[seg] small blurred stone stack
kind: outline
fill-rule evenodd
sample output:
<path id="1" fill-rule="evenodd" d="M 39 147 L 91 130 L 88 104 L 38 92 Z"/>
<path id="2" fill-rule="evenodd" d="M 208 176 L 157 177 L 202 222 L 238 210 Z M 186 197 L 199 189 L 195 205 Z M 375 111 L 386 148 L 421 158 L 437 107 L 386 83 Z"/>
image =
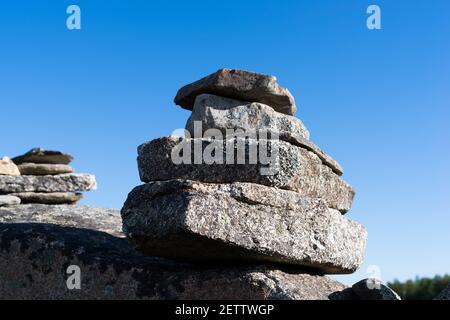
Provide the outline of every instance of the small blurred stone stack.
<path id="1" fill-rule="evenodd" d="M 95 176 L 87 174 L 74 174 L 72 166 L 69 166 L 73 159 L 71 155 L 58 151 L 49 151 L 38 148 L 35 148 L 26 153 L 11 160 L 7 157 L 3 157 L 0 161 L 0 206 L 10 206 L 29 203 L 54 205 L 63 204 L 74 204 L 82 198 L 81 192 L 88 191 L 96 189 L 96 181 Z"/>

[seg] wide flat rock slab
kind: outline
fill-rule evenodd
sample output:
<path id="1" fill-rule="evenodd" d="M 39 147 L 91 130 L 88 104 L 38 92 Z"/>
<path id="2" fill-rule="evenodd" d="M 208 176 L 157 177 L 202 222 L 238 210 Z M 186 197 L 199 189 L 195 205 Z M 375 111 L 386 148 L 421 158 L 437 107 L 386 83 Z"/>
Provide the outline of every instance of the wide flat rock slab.
<path id="1" fill-rule="evenodd" d="M 354 272 L 363 261 L 367 236 L 365 228 L 358 223 L 348 219 L 337 210 L 329 209 L 324 200 L 301 197 L 294 192 L 286 191 L 255 184 L 236 183 L 232 184 L 208 184 L 190 181 L 174 180 L 175 181 L 155 182 L 137 187 L 130 193 L 122 210 L 123 226 L 126 236 L 144 253 L 172 259 L 207 262 L 216 261 L 229 262 L 266 262 L 288 264 L 306 267 L 326 273 L 343 274 Z"/>
<path id="2" fill-rule="evenodd" d="M 192 110 L 197 96 L 201 94 L 212 94 L 245 101 L 254 102 L 260 102 L 270 106 L 275 110 L 284 114 L 293 115 L 296 111 L 296 107 L 294 98 L 288 90 L 278 85 L 276 77 L 258 73 L 240 70 L 222 69 L 214 73 L 193 83 L 185 86 L 179 90 L 174 100 L 175 103 L 188 110 Z"/>
<path id="3" fill-rule="evenodd" d="M 23 163 L 18 165 L 18 169 L 22 175 L 53 175 L 62 174 L 73 173 L 73 168 L 67 165 L 59 164 L 51 164 L 29 163 Z"/>
<path id="4" fill-rule="evenodd" d="M 40 193 L 31 192 L 26 192 L 22 193 L 16 193 L 10 194 L 21 199 L 21 203 L 26 204 L 30 203 L 43 204 L 73 204 L 77 202 L 83 198 L 83 196 L 81 193 L 65 192 Z"/>
<path id="5" fill-rule="evenodd" d="M 45 193 L 58 192 L 77 192 L 95 190 L 97 186 L 95 176 L 87 174 L 61 174 L 63 175 L 45 176 L 29 176 L 25 175 L 21 176 L 0 176 L 0 194 L 31 192 Z"/>
<path id="6" fill-rule="evenodd" d="M 314 153 L 308 150 L 283 141 L 243 139 L 239 138 L 213 142 L 209 139 L 186 139 L 174 137 L 163 137 L 143 144 L 138 149 L 138 164 L 140 176 L 143 182 L 178 179 L 217 183 L 250 182 L 295 191 L 304 196 L 315 198 L 323 198 L 330 207 L 345 213 L 351 208 L 354 195 L 354 189 L 343 180 L 327 166 L 323 164 L 321 159 Z M 262 150 L 263 146 L 278 151 L 273 153 L 265 164 L 261 156 L 251 164 L 250 156 L 256 148 Z M 210 150 L 215 150 L 215 155 L 224 161 L 207 163 L 202 155 L 211 154 Z M 174 161 L 173 155 L 185 155 L 190 153 L 186 161 Z M 233 146 L 237 149 L 242 151 L 244 161 L 240 164 L 238 157 L 240 151 L 234 151 Z M 231 162 L 227 160 L 231 153 Z M 200 162 L 196 157 L 200 154 Z M 234 152 L 234 156 L 230 151 Z"/>
<path id="7" fill-rule="evenodd" d="M 123 239 L 117 238 L 108 234 L 96 231 L 41 224 L 0 224 L 0 299 L 109 299 L 120 300 L 125 299 L 202 300 L 267 300 L 271 299 L 298 300 L 340 300 L 352 298 L 350 290 L 340 283 L 325 276 L 308 274 L 298 270 L 281 270 L 277 268 L 263 265 L 235 267 L 217 266 L 204 267 L 178 263 L 166 260 L 144 256 L 138 253 Z M 71 290 L 67 289 L 67 267 L 73 265 L 79 266 L 81 274 L 81 290 Z"/>
<path id="8" fill-rule="evenodd" d="M 198 136 L 208 130 L 217 129 L 225 136 L 229 135 L 229 132 L 240 130 L 245 133 L 252 133 L 259 136 L 259 134 L 264 132 L 271 137 L 275 134 L 279 139 L 307 149 L 315 153 L 322 161 L 326 165 L 339 175 L 343 175 L 343 170 L 339 163 L 308 139 L 310 136 L 308 131 L 301 121 L 293 116 L 286 115 L 276 112 L 269 106 L 259 103 L 252 103 L 206 94 L 197 97 L 191 117 L 187 120 L 186 129 L 191 135 L 191 138 L 200 138 L 204 136 Z"/>
<path id="9" fill-rule="evenodd" d="M 62 164 L 66 165 L 73 161 L 73 156 L 63 152 L 59 151 L 47 150 L 40 148 L 34 148 L 22 155 L 12 159 L 15 164 L 30 163 L 55 164 Z"/>
<path id="10" fill-rule="evenodd" d="M 95 230 L 108 233 L 118 237 L 124 237 L 122 230 L 122 222 L 119 210 L 90 207 L 91 206 L 59 205 L 31 204 L 23 204 L 19 206 L 0 208 L 0 224 L 25 223 L 41 223 Z"/>

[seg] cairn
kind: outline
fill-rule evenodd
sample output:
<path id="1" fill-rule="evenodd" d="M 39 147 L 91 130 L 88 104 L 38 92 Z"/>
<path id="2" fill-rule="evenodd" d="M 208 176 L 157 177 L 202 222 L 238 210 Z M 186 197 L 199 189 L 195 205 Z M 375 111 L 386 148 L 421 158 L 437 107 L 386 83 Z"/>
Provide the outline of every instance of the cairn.
<path id="1" fill-rule="evenodd" d="M 75 174 L 73 168 L 69 165 L 73 159 L 71 155 L 58 151 L 49 151 L 38 148 L 35 148 L 26 153 L 11 160 L 5 156 L 0 162 L 0 206 L 13 206 L 21 204 L 42 204 L 51 205 L 74 204 L 84 197 L 81 192 L 93 190 L 96 188 L 96 181 L 95 176 L 87 174 Z"/>
<path id="2" fill-rule="evenodd" d="M 121 211 L 124 233 L 137 249 L 147 255 L 200 264 L 225 264 L 239 266 L 245 264 L 294 267 L 312 274 L 346 274 L 354 272 L 363 261 L 367 236 L 366 228 L 344 216 L 351 208 L 354 195 L 354 189 L 342 179 L 343 170 L 339 164 L 312 142 L 308 131 L 302 122 L 293 116 L 296 111 L 295 100 L 288 90 L 279 86 L 275 77 L 246 71 L 222 69 L 215 73 L 180 89 L 174 103 L 193 112 L 186 124 L 186 137 L 164 137 L 145 143 L 138 148 L 138 164 L 140 177 L 144 184 L 132 190 Z"/>

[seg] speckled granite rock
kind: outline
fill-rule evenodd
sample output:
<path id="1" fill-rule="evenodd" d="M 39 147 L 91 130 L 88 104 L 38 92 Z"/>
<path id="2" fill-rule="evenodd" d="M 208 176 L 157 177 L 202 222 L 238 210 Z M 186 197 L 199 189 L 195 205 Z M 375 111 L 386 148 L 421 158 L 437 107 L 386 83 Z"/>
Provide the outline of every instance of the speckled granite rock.
<path id="1" fill-rule="evenodd" d="M 185 86 L 179 90 L 175 98 L 174 102 L 182 107 L 186 109 L 192 110 L 195 100 L 198 95 L 207 93 L 251 102 L 260 102 L 270 106 L 276 111 L 290 115 L 293 115 L 296 111 L 296 107 L 294 98 L 288 90 L 278 85 L 276 77 L 247 71 L 239 70 L 222 69 L 214 73 L 193 83 Z"/>
<path id="2" fill-rule="evenodd" d="M 90 207 L 86 206 L 62 205 L 28 204 L 17 206 L 0 208 L 0 224 L 25 223 L 41 223 L 96 230 L 108 233 L 118 237 L 124 237 L 122 230 L 122 222 L 119 210 Z"/>
<path id="3" fill-rule="evenodd" d="M 72 173 L 73 172 L 73 168 L 67 165 L 59 164 L 51 164 L 29 163 L 23 163 L 18 165 L 19 172 L 23 175 L 52 175 Z"/>
<path id="4" fill-rule="evenodd" d="M 295 191 L 306 197 L 323 198 L 330 207 L 345 213 L 351 208 L 354 192 L 351 186 L 344 181 L 328 167 L 324 165 L 318 156 L 312 152 L 283 141 L 274 141 L 248 140 L 240 138 L 228 140 L 224 140 L 222 145 L 212 144 L 210 139 L 185 139 L 173 137 L 163 137 L 143 144 L 138 149 L 138 164 L 141 181 L 148 182 L 161 180 L 182 179 L 218 183 L 251 182 Z M 278 147 L 278 158 L 273 154 L 272 165 L 272 171 L 268 170 L 271 166 L 262 164 L 259 157 L 253 164 L 249 164 L 249 155 L 251 150 L 260 147 L 262 142 L 270 148 Z M 217 163 L 207 164 L 201 158 L 199 164 L 195 164 L 194 155 L 199 154 L 194 151 L 197 146 L 201 153 L 219 146 L 222 150 L 217 148 L 215 153 L 223 159 L 224 164 Z M 175 164 L 172 160 L 172 154 L 178 154 L 183 146 L 192 153 L 189 159 L 191 164 Z M 237 157 L 238 152 L 234 152 L 234 160 L 232 154 L 226 151 L 230 141 L 233 148 L 233 143 L 245 145 L 244 151 L 245 153 L 244 164 L 239 164 Z M 226 164 L 230 155 L 233 164 Z"/>
<path id="5" fill-rule="evenodd" d="M 277 112 L 271 106 L 256 102 L 249 102 L 208 94 L 202 94 L 196 97 L 192 113 L 187 123 L 186 128 L 193 136 L 194 132 L 194 121 L 202 121 L 203 129 L 216 128 L 224 132 L 227 129 L 240 129 L 248 131 L 253 130 L 264 130 L 279 133 L 280 137 L 289 141 L 293 140 L 297 137 L 309 139 L 310 134 L 304 125 L 298 118 Z"/>
<path id="6" fill-rule="evenodd" d="M 50 204 L 73 204 L 77 202 L 83 198 L 83 196 L 81 193 L 65 192 L 40 193 L 30 192 L 25 192 L 23 193 L 15 193 L 11 194 L 21 199 L 21 203 L 27 203 Z"/>
<path id="7" fill-rule="evenodd" d="M 58 192 L 71 192 L 95 190 L 96 188 L 96 181 L 95 176 L 87 174 L 62 174 L 64 175 L 46 176 L 0 176 L 0 194 L 31 192 L 45 193 Z"/>
<path id="8" fill-rule="evenodd" d="M 437 300 L 450 300 L 450 284 L 434 299 Z"/>
<path id="9" fill-rule="evenodd" d="M 18 164 L 27 163 L 33 163 L 54 164 L 62 164 L 66 165 L 73 161 L 73 157 L 71 155 L 58 151 L 45 150 L 41 148 L 34 148 L 29 151 L 23 155 L 16 157 L 12 159 L 14 163 Z"/>
<path id="10" fill-rule="evenodd" d="M 17 166 L 7 157 L 4 157 L 0 159 L 0 175 L 3 175 L 16 176 L 20 175 L 20 171 L 19 171 Z"/>
<path id="11" fill-rule="evenodd" d="M 402 300 L 397 293 L 396 293 L 390 288 L 377 279 L 365 279 L 358 282 L 351 287 L 356 296 L 361 300 Z"/>
<path id="12" fill-rule="evenodd" d="M 237 300 L 298 299 L 317 300 L 340 299 L 352 299 L 349 290 L 341 283 L 320 275 L 306 274 L 299 271 L 281 270 L 267 266 L 215 267 L 198 267 L 145 256 L 138 253 L 123 239 L 117 238 L 102 232 L 41 224 L 0 224 L 0 299 L 171 299 L 233 299 Z M 69 265 L 76 265 L 80 267 L 81 275 L 81 290 L 69 290 L 66 285 L 67 277 L 66 271 Z"/>
<path id="13" fill-rule="evenodd" d="M 303 198 L 293 192 L 285 191 L 254 184 L 207 184 L 190 181 L 173 180 L 175 181 L 156 182 L 137 187 L 130 194 L 121 212 L 125 234 L 141 251 L 149 255 L 192 261 L 269 262 L 298 265 L 329 273 L 352 273 L 359 267 L 363 260 L 367 234 L 363 226 L 346 218 L 338 210 L 329 209 L 324 201 L 320 199 Z"/>
<path id="14" fill-rule="evenodd" d="M 21 199 L 17 197 L 10 195 L 0 195 L 0 207 L 6 206 L 10 206 L 17 205 L 21 203 Z"/>
<path id="15" fill-rule="evenodd" d="M 326 165 L 339 175 L 343 175 L 343 170 L 339 163 L 320 149 L 319 147 L 309 140 L 309 132 L 300 120 L 292 116 L 282 114 L 275 111 L 270 107 L 260 103 L 250 103 L 207 94 L 204 94 L 197 97 L 192 114 L 187 123 L 185 128 L 191 133 L 191 138 L 195 138 L 195 122 L 201 125 L 200 133 L 210 129 L 218 129 L 226 136 L 228 130 L 244 130 L 246 133 L 252 131 L 256 133 L 260 131 L 264 131 L 277 134 L 280 140 L 286 141 L 306 149 L 315 153 L 322 161 Z"/>

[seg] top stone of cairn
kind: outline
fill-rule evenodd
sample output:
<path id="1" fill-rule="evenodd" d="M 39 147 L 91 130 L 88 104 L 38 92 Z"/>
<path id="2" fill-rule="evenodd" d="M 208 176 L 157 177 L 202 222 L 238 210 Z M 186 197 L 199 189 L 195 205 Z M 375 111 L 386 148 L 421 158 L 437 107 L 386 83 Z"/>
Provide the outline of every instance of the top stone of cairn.
<path id="1" fill-rule="evenodd" d="M 289 115 L 293 115 L 296 111 L 296 107 L 294 98 L 288 90 L 278 85 L 277 78 L 273 76 L 246 71 L 233 69 L 220 69 L 220 70 L 206 77 L 185 86 L 179 90 L 174 100 L 175 103 L 188 110 L 192 110 L 197 96 L 201 94 L 212 94 L 220 96 L 252 102 L 259 102 L 270 106 L 277 111 Z"/>
<path id="2" fill-rule="evenodd" d="M 50 151 L 39 148 L 34 148 L 29 151 L 23 155 L 13 158 L 12 161 L 17 165 L 25 163 L 53 164 L 59 164 L 66 165 L 73 161 L 73 157 L 71 155 L 58 151 Z"/>

